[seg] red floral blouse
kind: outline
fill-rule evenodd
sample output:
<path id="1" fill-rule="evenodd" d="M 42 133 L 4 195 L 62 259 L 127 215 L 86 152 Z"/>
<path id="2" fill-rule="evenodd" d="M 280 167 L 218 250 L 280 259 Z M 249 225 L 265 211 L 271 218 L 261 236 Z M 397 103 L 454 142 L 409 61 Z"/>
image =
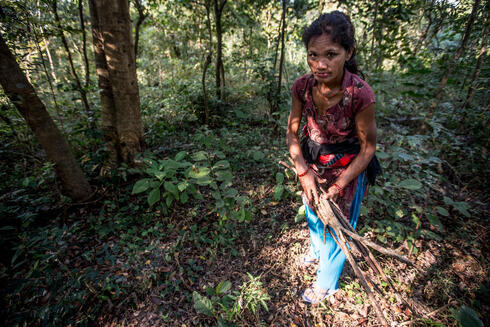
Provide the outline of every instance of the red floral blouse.
<path id="1" fill-rule="evenodd" d="M 302 115 L 305 119 L 305 125 L 303 129 L 303 135 L 310 138 L 314 141 L 321 144 L 331 144 L 338 143 L 349 140 L 356 141 L 358 137 L 355 122 L 355 116 L 369 105 L 375 102 L 374 94 L 370 86 L 356 74 L 351 73 L 345 69 L 342 83 L 343 97 L 339 103 L 326 110 L 325 115 L 320 115 L 316 106 L 313 100 L 312 89 L 317 82 L 312 74 L 307 74 L 302 76 L 295 81 L 292 87 L 292 92 L 295 97 L 301 101 L 303 106 Z M 338 202 L 345 215 L 349 217 L 350 204 L 354 196 L 357 180 L 357 178 L 344 188 L 344 195 Z M 341 174 L 347 167 L 335 167 L 337 168 L 327 169 L 320 177 L 319 183 L 332 184 Z M 314 165 L 312 165 L 312 169 L 316 170 Z"/>

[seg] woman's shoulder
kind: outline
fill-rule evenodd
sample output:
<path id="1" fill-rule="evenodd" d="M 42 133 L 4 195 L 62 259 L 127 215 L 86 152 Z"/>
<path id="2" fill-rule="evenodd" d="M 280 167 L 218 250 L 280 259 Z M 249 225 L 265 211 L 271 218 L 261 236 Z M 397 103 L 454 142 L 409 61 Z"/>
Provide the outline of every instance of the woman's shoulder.
<path id="1" fill-rule="evenodd" d="M 351 77 L 349 85 L 354 87 L 360 90 L 365 88 L 365 89 L 370 91 L 373 92 L 371 86 L 363 79 L 358 75 L 353 73 L 350 73 Z"/>
<path id="2" fill-rule="evenodd" d="M 299 99 L 303 101 L 303 97 L 306 90 L 307 86 L 309 80 L 312 75 L 313 74 L 309 73 L 301 76 L 295 80 L 291 89 L 292 93 Z"/>
<path id="3" fill-rule="evenodd" d="M 353 96 L 353 100 L 356 108 L 354 108 L 356 113 L 361 111 L 366 108 L 370 104 L 375 103 L 375 96 L 374 92 L 369 84 L 358 75 L 356 74 L 350 73 L 351 77 L 349 82 L 349 86 L 351 86 L 351 91 Z"/>

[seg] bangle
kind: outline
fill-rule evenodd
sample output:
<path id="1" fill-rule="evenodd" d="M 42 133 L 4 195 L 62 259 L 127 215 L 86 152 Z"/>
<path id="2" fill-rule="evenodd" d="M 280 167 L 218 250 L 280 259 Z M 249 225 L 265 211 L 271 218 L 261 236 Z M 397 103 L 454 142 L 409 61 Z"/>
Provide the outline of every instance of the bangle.
<path id="1" fill-rule="evenodd" d="M 337 189 L 340 196 L 343 197 L 344 193 L 342 188 L 336 183 L 332 183 L 334 184 L 331 184 L 331 188 L 332 186 L 335 187 Z"/>
<path id="2" fill-rule="evenodd" d="M 302 177 L 306 175 L 308 172 L 309 170 L 309 166 L 303 173 L 299 174 L 297 174 L 298 177 Z"/>

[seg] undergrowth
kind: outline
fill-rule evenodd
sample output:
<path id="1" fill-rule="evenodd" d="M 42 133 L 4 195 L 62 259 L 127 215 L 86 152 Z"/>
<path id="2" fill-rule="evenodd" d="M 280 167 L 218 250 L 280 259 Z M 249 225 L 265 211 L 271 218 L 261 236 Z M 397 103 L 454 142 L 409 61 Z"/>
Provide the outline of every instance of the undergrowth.
<path id="1" fill-rule="evenodd" d="M 100 320 L 102 312 L 122 312 L 133 309 L 148 296 L 161 305 L 161 318 L 170 321 L 178 319 L 167 299 L 179 298 L 218 325 L 230 325 L 246 319 L 259 320 L 268 309 L 269 296 L 253 270 L 240 284 L 225 280 L 204 290 L 194 287 L 201 283 L 206 268 L 221 257 L 239 257 L 236 240 L 250 238 L 262 203 L 299 204 L 299 185 L 292 174 L 285 172 L 277 163 L 288 158 L 284 137 L 289 104 L 284 103 L 279 117 L 260 116 L 242 99 L 229 103 L 233 109 L 222 120 L 222 124 L 213 128 L 192 126 L 196 114 L 191 110 L 184 117 L 194 117 L 190 121 L 176 114 L 175 118 L 153 119 L 170 107 L 169 99 L 157 99 L 149 89 L 142 89 L 149 150 L 140 158 L 141 167 L 123 168 L 101 175 L 105 153 L 97 141 L 88 141 L 78 149 L 92 149 L 83 155 L 82 166 L 88 171 L 97 190 L 96 196 L 88 203 L 74 204 L 57 191 L 57 181 L 51 165 L 43 164 L 36 153 L 26 157 L 16 143 L 5 143 L 1 149 L 2 170 L 0 213 L 2 217 L 1 244 L 4 254 L 0 268 L 0 278 L 4 286 L 2 290 L 2 311 L 8 325 L 19 326 L 91 325 Z M 467 110 L 458 103 L 458 93 L 440 105 L 436 114 L 428 120 L 425 111 L 433 91 L 415 83 L 420 78 L 437 80 L 439 76 L 413 69 L 411 73 L 397 75 L 386 72 L 370 81 L 377 95 L 378 157 L 383 167 L 383 175 L 370 190 L 361 212 L 360 233 L 373 233 L 379 242 L 406 249 L 408 254 L 417 255 L 427 241 L 462 243 L 461 249 L 471 253 L 470 247 L 483 252 L 489 248 L 484 239 L 471 237 L 485 220 L 488 182 L 488 166 L 486 162 L 488 143 L 488 113 L 478 104 Z M 449 273 L 432 273 L 437 297 L 460 298 L 452 321 L 455 323 L 461 304 L 481 310 L 483 294 L 488 294 L 488 281 L 478 279 L 465 290 L 458 289 L 459 278 Z M 300 222 L 303 214 L 299 212 L 273 226 L 278 234 L 287 230 L 287 225 Z M 365 300 L 357 284 L 350 283 L 342 287 L 361 301 Z M 438 322 L 427 320 L 425 326 L 438 326 Z M 479 257 L 485 267 L 489 263 Z M 471 118 L 462 120 L 461 114 Z"/>

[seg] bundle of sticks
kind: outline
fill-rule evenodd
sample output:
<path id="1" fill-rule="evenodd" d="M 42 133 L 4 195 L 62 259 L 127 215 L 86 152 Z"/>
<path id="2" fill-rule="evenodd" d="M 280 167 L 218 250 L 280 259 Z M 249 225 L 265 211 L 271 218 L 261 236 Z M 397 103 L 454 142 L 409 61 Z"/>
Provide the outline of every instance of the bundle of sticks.
<path id="1" fill-rule="evenodd" d="M 372 288 L 382 295 L 383 291 L 373 283 L 371 278 L 363 273 L 360 268 L 351 251 L 353 251 L 369 265 L 375 274 L 379 276 L 386 282 L 398 301 L 402 303 L 411 311 L 413 315 L 418 315 L 411 307 L 397 292 L 392 281 L 384 272 L 377 260 L 371 252 L 369 247 L 383 254 L 390 256 L 419 269 L 411 260 L 391 249 L 388 249 L 362 237 L 356 232 L 338 206 L 334 201 L 320 197 L 319 203 L 314 208 L 317 215 L 325 225 L 324 234 L 329 233 L 345 255 L 355 274 L 359 279 L 367 294 L 374 309 L 379 322 L 383 326 L 389 326 L 388 322 L 375 298 Z M 296 172 L 294 167 L 280 160 L 280 164 Z M 319 185 L 317 189 L 321 189 Z"/>

